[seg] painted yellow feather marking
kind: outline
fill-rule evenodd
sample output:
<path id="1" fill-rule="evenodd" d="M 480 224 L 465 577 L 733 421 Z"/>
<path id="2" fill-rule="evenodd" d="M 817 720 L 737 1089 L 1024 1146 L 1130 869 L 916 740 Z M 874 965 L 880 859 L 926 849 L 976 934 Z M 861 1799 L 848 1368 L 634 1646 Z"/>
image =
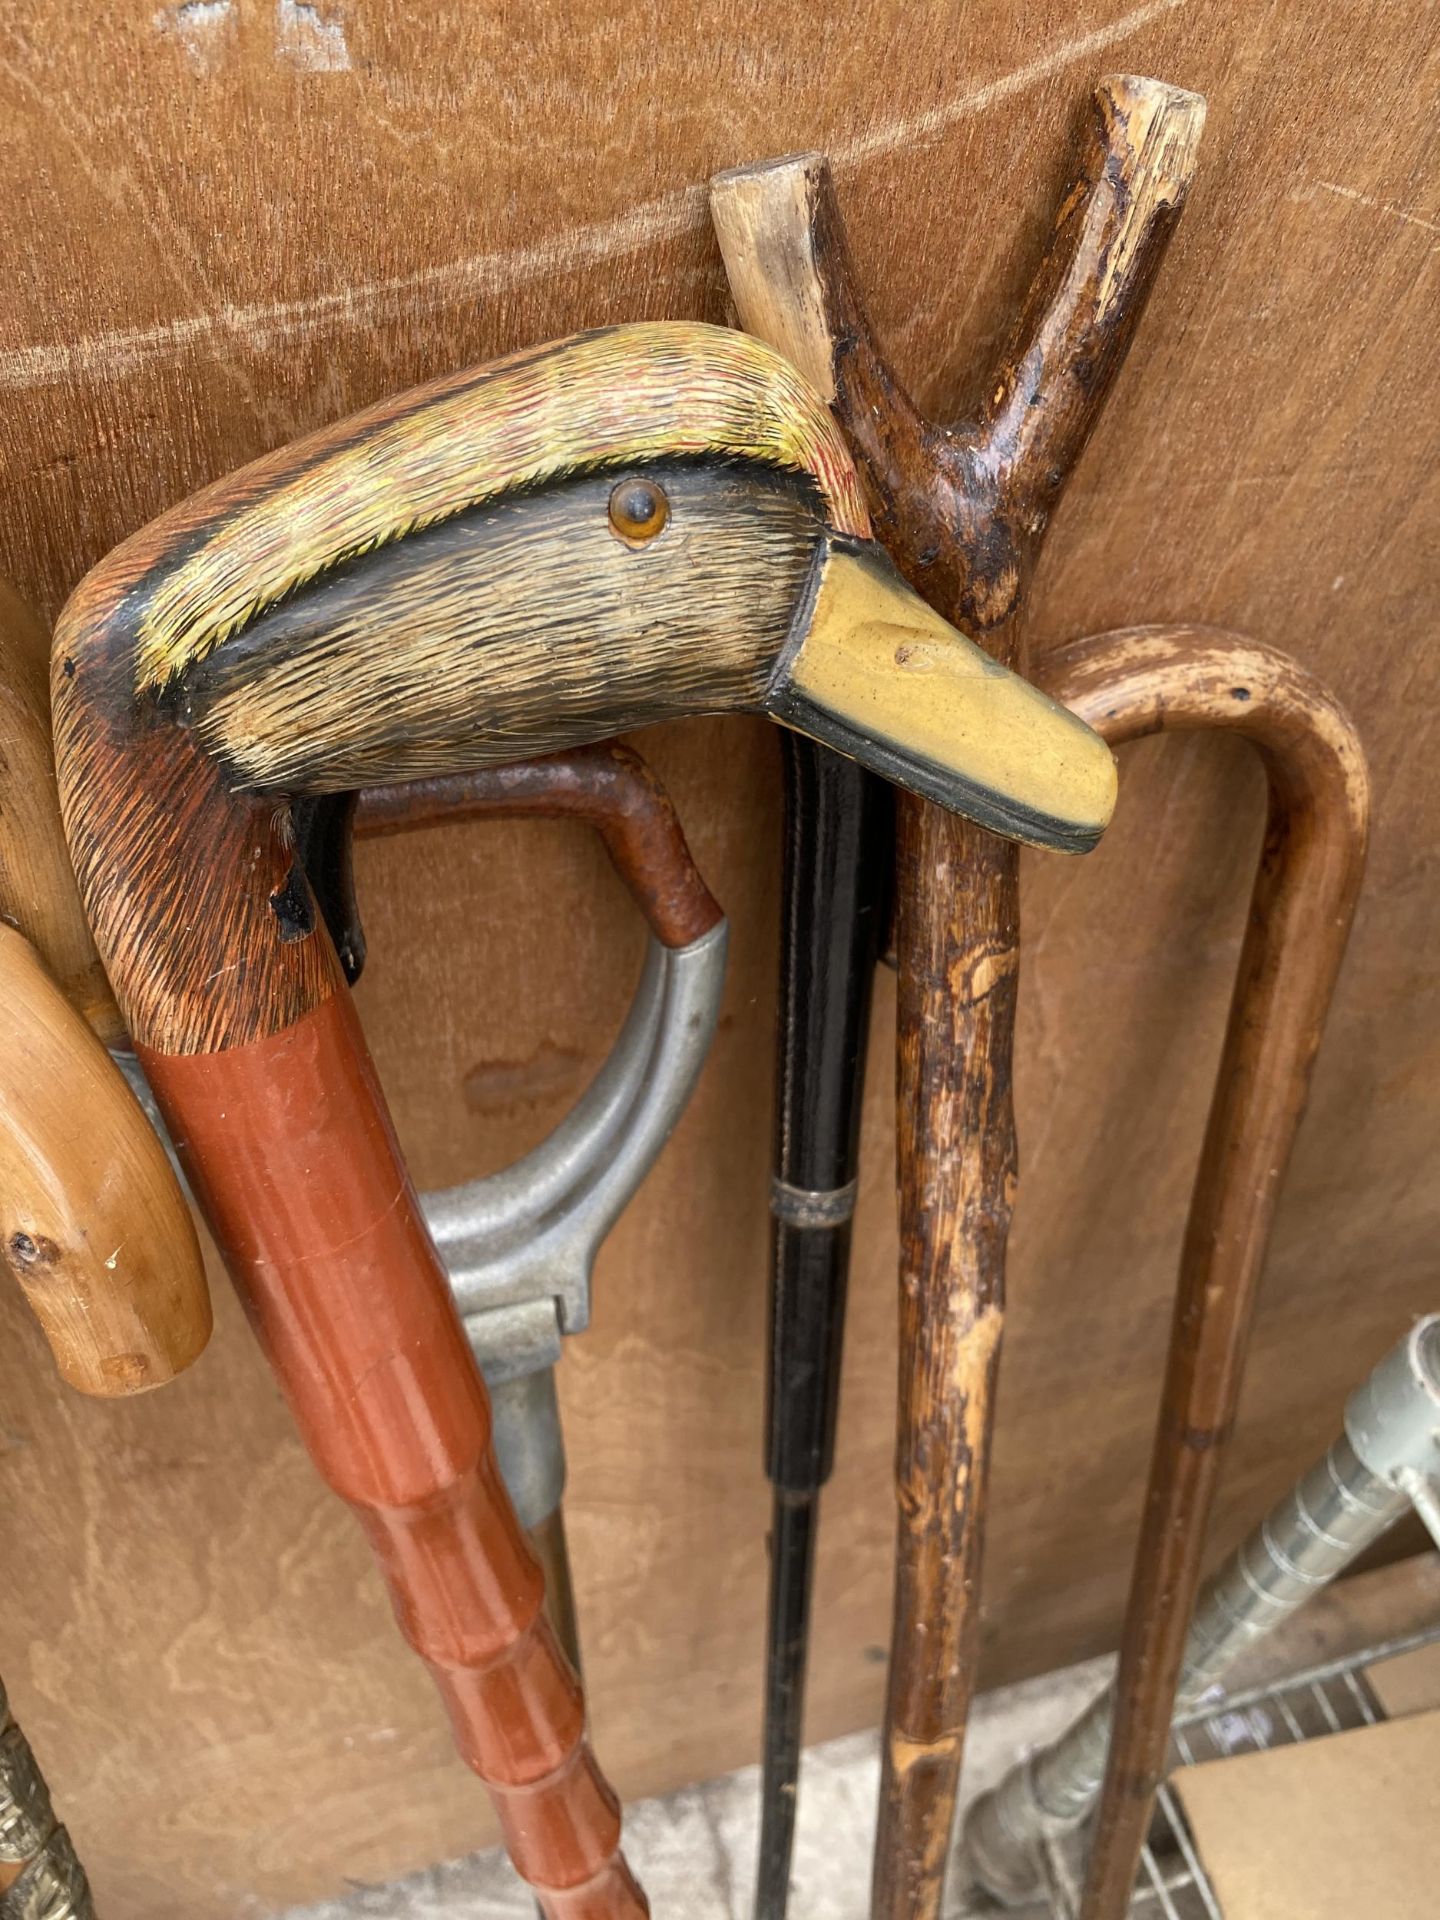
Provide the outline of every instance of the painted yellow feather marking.
<path id="1" fill-rule="evenodd" d="M 865 536 L 870 529 L 857 475 L 826 407 L 798 373 L 770 349 L 742 333 L 696 325 L 642 324 L 579 336 L 496 363 L 473 378 L 441 382 L 397 417 L 383 406 L 367 432 L 362 415 L 349 426 L 361 436 L 326 453 L 320 435 L 316 463 L 224 516 L 215 533 L 159 580 L 138 624 L 135 677 L 140 690 L 164 685 L 223 645 L 284 596 L 337 565 L 523 487 L 534 487 L 575 466 L 604 469 L 666 456 L 730 454 L 814 476 L 835 530 Z M 244 487 L 244 471 L 226 486 Z"/>

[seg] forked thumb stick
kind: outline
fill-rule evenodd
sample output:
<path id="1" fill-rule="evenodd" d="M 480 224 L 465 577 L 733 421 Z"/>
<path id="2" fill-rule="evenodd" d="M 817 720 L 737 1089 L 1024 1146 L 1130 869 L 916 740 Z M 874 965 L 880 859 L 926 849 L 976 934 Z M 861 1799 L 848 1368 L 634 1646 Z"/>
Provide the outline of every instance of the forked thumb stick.
<path id="1" fill-rule="evenodd" d="M 871 1920 L 935 1920 L 940 1908 L 976 1654 L 982 1513 L 1003 1308 L 1004 1258 L 1017 1173 L 1010 1076 L 1018 963 L 1017 853 L 988 832 L 902 796 L 898 826 L 898 1140 L 901 1225 L 901 1323 L 896 1596 Z M 813 154 L 724 175 L 712 184 L 712 210 L 741 324 L 790 356 L 830 402 L 858 459 L 878 533 L 921 596 L 1012 668 L 1024 664 L 1020 609 L 1046 527 L 1124 357 L 1188 189 L 1205 112 L 1202 98 L 1153 80 L 1111 76 L 1098 85 L 1073 187 L 1062 199 L 1052 242 L 974 423 L 950 429 L 924 419 L 881 356 L 860 300 L 826 160 Z"/>

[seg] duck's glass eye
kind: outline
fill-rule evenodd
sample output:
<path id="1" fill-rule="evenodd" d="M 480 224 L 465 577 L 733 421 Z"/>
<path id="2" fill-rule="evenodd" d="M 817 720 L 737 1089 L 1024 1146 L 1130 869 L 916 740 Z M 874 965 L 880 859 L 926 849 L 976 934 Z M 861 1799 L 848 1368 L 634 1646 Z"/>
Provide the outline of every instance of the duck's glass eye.
<path id="1" fill-rule="evenodd" d="M 632 546 L 643 545 L 661 532 L 668 521 L 670 503 L 662 488 L 650 480 L 632 477 L 619 481 L 610 494 L 608 511 L 611 528 L 621 540 Z"/>

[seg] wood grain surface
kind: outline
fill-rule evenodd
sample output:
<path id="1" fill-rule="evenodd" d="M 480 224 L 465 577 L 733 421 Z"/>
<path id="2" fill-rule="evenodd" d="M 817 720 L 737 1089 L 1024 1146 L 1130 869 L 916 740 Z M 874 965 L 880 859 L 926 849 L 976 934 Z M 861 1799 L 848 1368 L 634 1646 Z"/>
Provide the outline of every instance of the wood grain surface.
<path id="1" fill-rule="evenodd" d="M 715 169 L 797 147 L 831 149 L 870 309 L 919 402 L 938 416 L 967 412 L 1040 256 L 1075 124 L 1100 71 L 1147 71 L 1208 95 L 1205 162 L 1130 363 L 1055 521 L 1033 593 L 1032 652 L 1081 631 L 1181 617 L 1238 627 L 1294 652 L 1334 687 L 1362 728 L 1377 786 L 1371 873 L 1281 1213 L 1213 1548 L 1221 1553 L 1328 1437 L 1347 1387 L 1433 1296 L 1440 1021 L 1436 839 L 1434 296 L 1440 222 L 1435 21 L 1422 0 L 1253 10 L 1228 0 L 859 8 L 824 20 L 798 0 L 700 0 L 682 26 L 590 0 L 540 0 L 523 18 L 450 0 L 237 0 L 199 8 L 43 0 L 0 24 L 7 279 L 0 305 L 0 568 L 48 615 L 106 547 L 206 479 L 405 384 L 580 326 L 633 317 L 724 318 L 721 266 L 706 227 L 704 181 Z M 220 1276 L 207 1358 L 165 1394 L 116 1409 L 61 1396 L 19 1300 L 0 1302 L 0 1662 L 111 1920 L 232 1920 L 463 1850 L 492 1834 L 419 1671 L 399 1643 L 359 1535 L 310 1470 Z M 1133 748 L 1109 842 L 1086 863 L 1027 856 L 1016 1098 L 1025 1192 L 1015 1225 L 984 1600 L 990 1680 L 1113 1645 L 1139 1505 L 1183 1219 L 1261 825 L 1262 784 L 1243 747 L 1209 740 Z M 778 750 L 762 722 L 667 727 L 643 739 L 734 932 L 729 993 L 713 1060 L 674 1141 L 599 1261 L 596 1323 L 561 1366 L 572 1475 L 567 1500 L 597 1738 L 631 1795 L 716 1771 L 757 1755 L 764 1576 L 761 1394 L 779 831 Z M 359 998 L 407 1149 L 426 1184 L 500 1165 L 552 1125 L 606 1049 L 639 966 L 644 932 L 597 844 L 568 823 L 484 823 L 364 846 L 357 857 L 372 960 Z M 826 1509 L 809 1730 L 817 1738 L 878 1717 L 890 1578 L 894 1395 L 893 982 L 878 994 L 839 1453 Z"/>

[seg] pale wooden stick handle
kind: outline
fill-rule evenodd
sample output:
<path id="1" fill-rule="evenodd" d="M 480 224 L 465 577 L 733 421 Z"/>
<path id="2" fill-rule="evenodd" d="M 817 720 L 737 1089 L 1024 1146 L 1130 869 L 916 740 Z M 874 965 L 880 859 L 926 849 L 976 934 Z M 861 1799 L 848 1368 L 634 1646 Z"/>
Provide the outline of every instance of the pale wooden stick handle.
<path id="1" fill-rule="evenodd" d="M 124 1028 L 84 915 L 63 832 L 50 738 L 48 638 L 32 611 L 0 580 L 0 779 L 3 783 L 3 803 L 0 807 L 0 914 L 34 943 L 63 991 L 108 1045 L 123 1037 Z"/>
<path id="2" fill-rule="evenodd" d="M 0 1255 L 24 1291 L 68 1384 L 97 1397 L 121 1397 L 161 1386 L 189 1365 L 204 1347 L 211 1331 L 210 1305 L 195 1228 L 159 1141 L 108 1054 L 21 934 L 0 923 Z"/>

